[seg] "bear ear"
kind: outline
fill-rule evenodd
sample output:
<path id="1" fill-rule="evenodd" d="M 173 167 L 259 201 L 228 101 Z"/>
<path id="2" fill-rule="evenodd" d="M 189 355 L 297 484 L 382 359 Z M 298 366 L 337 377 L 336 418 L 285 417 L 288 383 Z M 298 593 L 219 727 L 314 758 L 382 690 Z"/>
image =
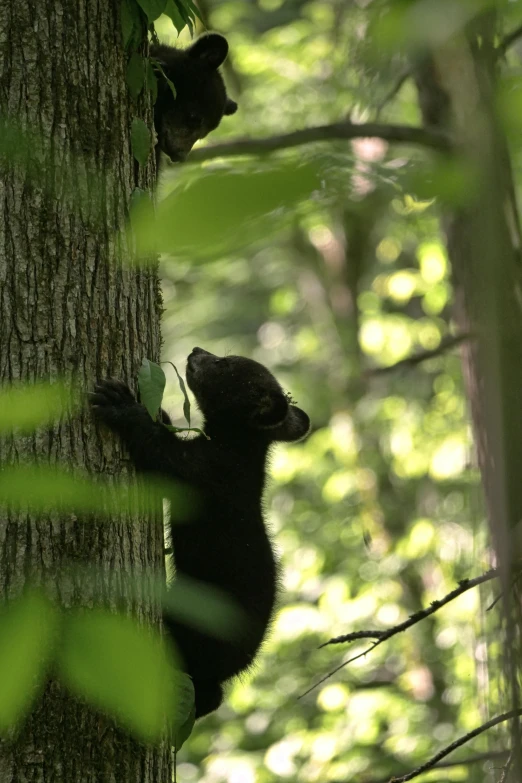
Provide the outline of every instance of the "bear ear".
<path id="1" fill-rule="evenodd" d="M 230 115 L 234 114 L 237 110 L 238 108 L 238 104 L 234 101 L 227 97 L 227 99 L 225 105 L 224 115 Z"/>
<path id="2" fill-rule="evenodd" d="M 261 429 L 271 429 L 279 425 L 285 420 L 288 410 L 288 402 L 286 398 L 282 393 L 276 392 L 272 393 L 268 392 L 258 400 L 252 415 L 252 422 L 255 427 Z"/>
<path id="3" fill-rule="evenodd" d="M 271 430 L 271 436 L 274 441 L 287 442 L 294 442 L 303 439 L 309 433 L 311 425 L 310 419 L 304 411 L 296 406 L 290 404 L 285 420 L 279 425 Z"/>
<path id="4" fill-rule="evenodd" d="M 212 69 L 217 69 L 224 61 L 228 53 L 228 45 L 227 41 L 222 35 L 215 33 L 211 33 L 206 35 L 201 36 L 188 48 L 187 53 L 192 57 L 198 59 Z"/>
<path id="5" fill-rule="evenodd" d="M 302 439 L 310 430 L 310 420 L 307 414 L 295 405 L 290 405 L 286 397 L 282 392 L 276 394 L 268 394 L 262 397 L 252 418 L 255 427 L 265 431 L 273 441 L 293 442 Z"/>

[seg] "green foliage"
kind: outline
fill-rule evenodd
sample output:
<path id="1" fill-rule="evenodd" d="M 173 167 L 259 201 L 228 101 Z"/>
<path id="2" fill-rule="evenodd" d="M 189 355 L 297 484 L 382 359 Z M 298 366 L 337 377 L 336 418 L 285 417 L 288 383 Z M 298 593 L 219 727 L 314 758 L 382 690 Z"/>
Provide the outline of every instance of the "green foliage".
<path id="1" fill-rule="evenodd" d="M 151 150 L 151 137 L 150 132 L 146 124 L 139 118 L 134 118 L 132 122 L 131 133 L 131 146 L 133 154 L 138 163 L 143 166 L 145 166 Z"/>
<path id="2" fill-rule="evenodd" d="M 181 392 L 182 392 L 184 400 L 183 403 L 183 413 L 186 420 L 190 428 L 190 402 L 184 380 L 173 363 L 169 362 L 172 366 L 176 374 Z"/>
<path id="3" fill-rule="evenodd" d="M 194 726 L 195 718 L 195 700 L 194 687 L 190 677 L 181 673 L 180 679 L 176 695 L 176 699 L 172 713 L 172 722 L 174 727 L 173 738 L 173 744 L 176 750 L 180 749 L 191 734 Z"/>
<path id="4" fill-rule="evenodd" d="M 138 375 L 138 383 L 141 402 L 147 409 L 152 419 L 156 421 L 161 407 L 161 403 L 166 382 L 165 375 L 161 367 L 148 359 L 144 358 Z"/>
<path id="5" fill-rule="evenodd" d="M 55 648 L 59 626 L 59 617 L 49 602 L 38 593 L 28 592 L 22 597 L 3 607 L 0 617 L 0 733 L 4 734 L 21 720 L 30 708 L 41 688 Z"/>
<path id="6" fill-rule="evenodd" d="M 157 741 L 164 730 L 165 720 L 171 717 L 175 708 L 174 732 L 188 720 L 192 706 L 187 695 L 186 676 L 176 670 L 172 654 L 159 637 L 139 628 L 133 620 L 101 610 L 92 610 L 88 612 L 69 612 L 64 623 L 63 639 L 58 653 L 58 673 L 71 690 L 106 712 L 117 717 L 119 721 L 144 741 Z"/>
<path id="7" fill-rule="evenodd" d="M 313 432 L 304 444 L 280 446 L 273 453 L 267 511 L 283 567 L 282 603 L 254 672 L 232 687 L 221 710 L 197 725 L 178 758 L 179 776 L 206 782 L 222 777 L 261 781 L 376 780 L 407 772 L 452 740 L 482 722 L 477 694 L 497 705 L 496 685 L 488 695 L 482 686 L 488 661 L 495 661 L 497 616 L 483 611 L 495 594 L 490 585 L 466 594 L 439 614 L 336 673 L 301 700 L 300 696 L 346 658 L 363 650 L 363 642 L 318 650 L 318 645 L 341 633 L 393 626 L 490 564 L 458 352 L 440 348 L 455 331 L 450 267 L 439 225 L 439 209 L 466 208 L 475 195 L 479 176 L 461 155 L 451 157 L 371 139 L 302 146 L 263 157 L 245 155 L 168 170 L 162 179 L 157 221 L 137 229 L 145 247 L 156 237 L 163 255 L 165 357 L 181 365 L 195 343 L 220 354 L 246 354 L 269 366 L 312 418 Z M 475 3 L 365 3 L 305 2 L 240 4 L 222 0 L 209 6 L 210 25 L 231 38 L 234 71 L 242 88 L 237 115 L 214 133 L 209 145 L 232 138 L 272 136 L 344 119 L 420 125 L 418 97 L 412 78 L 404 78 L 406 56 L 466 23 Z M 510 51 L 511 77 L 503 86 L 498 101 L 521 178 L 518 130 L 519 55 Z M 491 772 L 479 763 L 444 769 L 444 779 L 483 783 Z M 165 388 L 164 406 L 182 421 L 182 402 L 174 380 Z M 474 739 L 469 754 L 506 746 L 503 738 Z M 431 351 L 434 357 L 383 371 L 397 362 Z M 511 28 L 522 21 L 510 4 Z"/>
<path id="8" fill-rule="evenodd" d="M 166 4 L 166 0 L 136 0 L 146 15 L 149 23 L 150 24 L 160 17 L 164 10 Z"/>
<path id="9" fill-rule="evenodd" d="M 15 429 L 21 431 L 30 431 L 39 426 L 51 423 L 67 413 L 71 413 L 78 406 L 78 400 L 73 396 L 71 387 L 61 382 L 52 384 L 38 383 L 30 386 L 26 385 L 11 386 L 0 392 L 0 432 L 8 432 Z"/>
<path id="10" fill-rule="evenodd" d="M 303 163 L 296 160 L 252 167 L 250 171 L 232 166 L 209 169 L 183 183 L 178 184 L 159 205 L 153 222 L 147 218 L 135 222 L 138 242 L 144 253 L 148 255 L 153 247 L 161 251 L 183 256 L 207 258 L 212 254 L 235 250 L 257 241 L 286 224 L 300 205 L 319 195 L 323 187 L 322 178 L 326 175 L 321 166 L 322 159 L 314 159 Z"/>
<path id="11" fill-rule="evenodd" d="M 220 638 L 235 638 L 243 633 L 248 633 L 248 620 L 245 616 L 243 610 L 227 595 L 209 587 L 203 583 L 191 580 L 186 577 L 179 576 L 163 598 L 163 605 L 170 615 L 176 617 L 181 621 Z"/>

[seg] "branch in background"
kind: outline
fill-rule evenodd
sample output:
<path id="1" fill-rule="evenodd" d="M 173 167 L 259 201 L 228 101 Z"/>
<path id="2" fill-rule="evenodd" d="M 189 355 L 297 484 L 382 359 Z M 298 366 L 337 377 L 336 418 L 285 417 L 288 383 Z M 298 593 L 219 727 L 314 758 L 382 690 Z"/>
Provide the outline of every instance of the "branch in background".
<path id="1" fill-rule="evenodd" d="M 394 84 L 384 97 L 378 104 L 376 108 L 377 118 L 383 109 L 398 93 L 404 84 L 412 75 L 411 68 L 407 68 L 401 73 Z"/>
<path id="2" fill-rule="evenodd" d="M 498 54 L 503 55 L 521 36 L 522 38 L 522 23 L 510 33 L 506 35 L 500 44 L 497 50 Z"/>
<path id="3" fill-rule="evenodd" d="M 372 645 L 360 653 L 343 662 L 297 698 L 301 699 L 350 663 L 366 655 L 384 642 L 396 635 L 408 629 L 422 620 L 430 616 L 447 604 L 468 590 L 497 577 L 498 573 L 497 569 L 492 569 L 482 575 L 473 579 L 461 580 L 456 588 L 443 598 L 432 602 L 428 608 L 419 611 L 410 616 L 406 621 L 387 630 L 363 630 L 336 637 L 323 644 L 320 648 L 330 645 L 355 641 L 361 639 L 377 639 Z"/>
<path id="4" fill-rule="evenodd" d="M 457 346 L 472 336 L 469 334 L 459 334 L 461 335 L 449 336 L 444 337 L 437 348 L 432 349 L 420 352 L 387 366 L 373 369 L 365 372 L 366 377 L 386 374 L 401 369 L 410 369 L 422 362 L 441 355 L 446 351 Z"/>
<path id="5" fill-rule="evenodd" d="M 463 759 L 451 761 L 443 761 L 435 765 L 432 769 L 449 769 L 460 766 L 470 766 L 488 761 L 509 759 L 510 752 L 506 750 L 494 751 L 474 754 Z M 366 781 L 365 783 L 390 783 L 390 779 L 388 775 L 386 778 L 372 779 Z M 332 783 L 340 783 L 340 781 L 332 781 Z M 503 783 L 499 779 L 498 783 Z"/>
<path id="6" fill-rule="evenodd" d="M 508 777 L 509 771 L 513 761 L 513 752 L 510 752 L 508 757 L 502 769 L 502 773 L 499 779 L 498 783 L 506 783 Z"/>
<path id="7" fill-rule="evenodd" d="M 440 132 L 413 126 L 382 124 L 378 123 L 356 124 L 346 121 L 332 124 L 308 128 L 281 135 L 255 139 L 241 139 L 201 148 L 192 151 L 186 163 L 194 163 L 219 157 L 227 157 L 243 155 L 263 155 L 276 151 L 321 141 L 344 140 L 375 137 L 391 142 L 419 145 L 441 151 L 450 150 L 450 139 Z"/>
<path id="8" fill-rule="evenodd" d="M 355 641 L 356 640 L 366 638 L 373 638 L 379 640 L 373 644 L 371 649 L 399 633 L 403 632 L 427 617 L 429 617 L 441 608 L 465 592 L 485 582 L 497 577 L 498 573 L 496 569 L 492 569 L 476 578 L 460 580 L 456 588 L 441 599 L 433 601 L 428 608 L 418 611 L 413 614 L 405 621 L 387 630 L 380 630 L 360 631 L 337 637 L 336 637 L 321 645 L 321 648 L 329 645 Z"/>
<path id="9" fill-rule="evenodd" d="M 494 718 L 468 733 L 463 736 L 449 745 L 434 756 L 428 761 L 411 772 L 401 777 L 394 777 L 390 779 L 389 783 L 406 783 L 426 771 L 433 768 L 440 760 L 456 749 L 485 731 L 503 722 L 522 715 L 522 709 L 516 709 L 502 714 Z"/>

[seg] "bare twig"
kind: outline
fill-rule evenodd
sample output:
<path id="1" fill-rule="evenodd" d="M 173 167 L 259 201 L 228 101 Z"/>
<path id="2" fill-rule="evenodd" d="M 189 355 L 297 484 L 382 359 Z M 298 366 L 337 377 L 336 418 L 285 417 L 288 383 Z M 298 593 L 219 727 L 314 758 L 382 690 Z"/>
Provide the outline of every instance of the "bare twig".
<path id="1" fill-rule="evenodd" d="M 461 580 L 456 588 L 441 599 L 433 601 L 427 608 L 414 613 L 404 622 L 386 630 L 380 630 L 360 631 L 333 638 L 320 647 L 324 647 L 328 645 L 349 642 L 363 638 L 374 638 L 378 640 L 373 646 L 374 647 L 394 636 L 408 629 L 422 620 L 431 615 L 468 590 L 473 588 L 496 577 L 498 573 L 496 569 L 492 569 L 476 578 Z"/>
<path id="2" fill-rule="evenodd" d="M 499 779 L 498 783 L 506 783 L 508 774 L 513 761 L 513 752 L 510 752 L 508 757 L 502 769 L 502 773 Z"/>
<path id="3" fill-rule="evenodd" d="M 470 338 L 471 334 L 462 334 L 453 336 L 447 336 L 442 339 L 438 347 L 433 349 L 422 351 L 401 360 L 391 365 L 370 370 L 365 373 L 366 376 L 372 376 L 381 375 L 404 369 L 410 369 L 427 360 L 441 355 L 448 350 L 459 345 L 464 341 Z"/>
<path id="4" fill-rule="evenodd" d="M 406 783 L 426 771 L 433 768 L 440 760 L 456 749 L 477 736 L 495 726 L 503 722 L 522 715 L 522 709 L 516 709 L 502 714 L 490 720 L 468 733 L 464 735 L 440 751 L 426 762 L 412 771 L 400 777 L 394 777 L 390 779 L 389 783 Z"/>
<path id="5" fill-rule="evenodd" d="M 313 690 L 350 663 L 368 654 L 381 644 L 399 633 L 403 632 L 422 620 L 431 615 L 450 602 L 468 590 L 497 577 L 498 573 L 496 569 L 492 569 L 482 575 L 472 579 L 461 580 L 456 588 L 443 598 L 432 602 L 428 608 L 419 611 L 410 616 L 406 621 L 387 630 L 367 630 L 359 631 L 333 638 L 319 647 L 321 648 L 332 644 L 345 643 L 367 638 L 377 640 L 362 652 L 341 663 L 303 693 L 297 699 L 303 698 Z"/>
<path id="6" fill-rule="evenodd" d="M 374 123 L 360 124 L 345 121 L 332 124 L 307 128 L 285 134 L 255 139 L 239 139 L 193 150 L 185 163 L 193 163 L 220 157 L 227 157 L 243 155 L 258 156 L 306 144 L 323 141 L 344 140 L 359 138 L 377 137 L 386 141 L 423 146 L 444 152 L 450 148 L 450 140 L 440 132 L 413 126 Z"/>
<path id="7" fill-rule="evenodd" d="M 502 55 L 522 36 L 522 23 L 512 31 L 505 36 L 498 47 L 497 52 Z"/>

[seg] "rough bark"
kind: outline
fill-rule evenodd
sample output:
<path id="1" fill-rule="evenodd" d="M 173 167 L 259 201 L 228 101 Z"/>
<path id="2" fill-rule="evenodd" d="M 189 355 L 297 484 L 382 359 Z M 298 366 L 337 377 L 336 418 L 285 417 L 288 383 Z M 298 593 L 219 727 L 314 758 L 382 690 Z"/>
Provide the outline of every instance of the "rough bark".
<path id="1" fill-rule="evenodd" d="M 125 239 L 117 239 L 117 230 L 124 225 L 133 188 L 150 188 L 154 164 L 139 171 L 130 151 L 131 118 L 138 115 L 152 126 L 148 95 L 133 104 L 125 82 L 126 58 L 121 46 L 120 0 L 44 0 L 35 4 L 4 0 L 0 8 L 0 114 L 19 129 L 9 162 L 0 160 L 0 385 L 62 376 L 87 391 L 97 377 L 116 376 L 132 382 L 143 356 L 158 360 L 160 345 L 159 320 L 161 305 L 156 267 L 136 269 L 124 263 L 131 255 Z M 163 530 L 160 512 L 154 520 L 122 515 L 112 521 L 51 513 L 37 517 L 0 508 L 0 594 L 5 601 L 19 594 L 28 580 L 43 585 L 62 606 L 104 604 L 132 612 L 147 624 L 159 625 L 159 610 L 137 597 L 131 579 L 152 568 L 163 569 Z M 15 736 L 0 742 L 0 780 L 4 783 L 27 781 L 81 783 L 167 783 L 171 778 L 170 747 L 146 748 L 130 738 L 110 721 L 67 694 L 59 684 L 51 681 L 38 705 Z M 34 461 L 114 476 L 126 469 L 122 451 L 108 434 L 97 433 L 87 410 L 31 435 L 7 437 L 0 442 L 0 466 Z M 75 566 L 88 564 L 92 568 L 79 571 Z"/>

